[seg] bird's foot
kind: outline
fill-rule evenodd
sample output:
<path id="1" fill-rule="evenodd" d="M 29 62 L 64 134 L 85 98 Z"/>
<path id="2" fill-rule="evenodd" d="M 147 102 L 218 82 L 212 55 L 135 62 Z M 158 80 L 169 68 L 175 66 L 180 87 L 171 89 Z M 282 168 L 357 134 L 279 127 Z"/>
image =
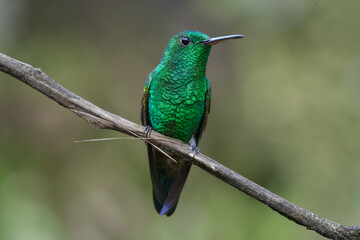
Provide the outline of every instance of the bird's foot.
<path id="1" fill-rule="evenodd" d="M 189 154 L 193 154 L 192 158 L 196 158 L 194 157 L 200 152 L 200 148 L 198 147 L 197 146 L 196 140 L 195 140 L 194 136 L 192 136 L 188 143 L 191 148 L 191 151 L 190 149 Z"/>
<path id="2" fill-rule="evenodd" d="M 150 125 L 146 125 L 148 126 L 145 126 L 145 131 L 144 131 L 146 138 L 150 137 L 151 131 L 152 131 L 152 127 Z"/>
<path id="3" fill-rule="evenodd" d="M 190 150 L 189 154 L 192 154 L 193 155 L 192 158 L 196 158 L 194 157 L 200 152 L 200 148 L 196 146 L 191 146 L 192 149 Z"/>

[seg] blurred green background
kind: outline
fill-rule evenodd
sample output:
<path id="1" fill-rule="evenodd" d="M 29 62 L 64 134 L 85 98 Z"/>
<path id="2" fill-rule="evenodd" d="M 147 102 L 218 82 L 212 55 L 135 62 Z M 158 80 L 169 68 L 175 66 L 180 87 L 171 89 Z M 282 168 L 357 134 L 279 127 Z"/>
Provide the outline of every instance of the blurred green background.
<path id="1" fill-rule="evenodd" d="M 334 221 L 349 225 L 360 224 L 360 147 L 360 60 L 359 1 L 312 0 L 294 1 L 279 0 L 243 1 L 228 0 L 144 1 L 100 1 L 0 0 L 0 52 L 40 68 L 65 87 L 97 105 L 128 119 L 139 123 L 140 101 L 146 76 L 159 62 L 168 41 L 174 33 L 189 29 L 198 30 L 214 37 L 229 34 L 244 34 L 246 38 L 217 45 L 210 54 L 207 72 L 213 88 L 212 111 L 200 146 L 202 152 L 279 195 L 305 208 Z M 124 136 L 116 132 L 97 129 L 19 81 L 0 72 L 0 240 L 48 240 L 183 239 L 295 239 L 325 239 L 315 233 L 291 222 L 270 209 L 196 167 L 192 169 L 175 214 L 169 218 L 158 216 L 153 207 L 145 143 L 138 140 L 124 140 L 76 144 L 71 140 Z"/>

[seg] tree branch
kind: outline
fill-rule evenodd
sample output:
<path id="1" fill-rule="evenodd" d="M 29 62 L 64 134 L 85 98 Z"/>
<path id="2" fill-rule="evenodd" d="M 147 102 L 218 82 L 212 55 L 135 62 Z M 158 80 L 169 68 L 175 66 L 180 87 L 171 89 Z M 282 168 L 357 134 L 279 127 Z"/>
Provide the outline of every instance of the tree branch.
<path id="1" fill-rule="evenodd" d="M 211 174 L 241 191 L 263 203 L 287 218 L 316 232 L 325 237 L 332 239 L 347 239 L 356 240 L 360 239 L 360 225 L 354 226 L 346 226 L 326 219 L 296 205 L 260 186 L 203 154 L 199 153 L 194 158 L 191 153 L 191 147 L 180 141 L 160 134 L 152 130 L 151 139 L 146 140 L 163 149 L 169 151 L 178 155 L 189 161 Z M 139 138 L 145 138 L 145 129 L 144 127 L 102 109 L 73 93 L 61 86 L 39 69 L 9 57 L 0 53 L 0 70 L 8 74 L 30 86 L 50 98 L 100 129 L 112 129 Z"/>

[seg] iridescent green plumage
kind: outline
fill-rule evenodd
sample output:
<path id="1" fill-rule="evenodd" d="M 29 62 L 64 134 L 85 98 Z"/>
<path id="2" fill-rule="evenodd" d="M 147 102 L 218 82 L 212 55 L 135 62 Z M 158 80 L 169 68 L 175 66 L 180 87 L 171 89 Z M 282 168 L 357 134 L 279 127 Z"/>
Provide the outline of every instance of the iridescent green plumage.
<path id="1" fill-rule="evenodd" d="M 172 38 L 161 62 L 157 68 L 151 73 L 150 78 L 151 87 L 149 90 L 150 99 L 149 100 L 149 113 L 151 126 L 157 131 L 161 133 L 183 141 L 188 142 L 193 134 L 198 128 L 202 117 L 204 113 L 206 95 L 210 92 L 210 84 L 207 84 L 205 73 L 207 60 L 211 47 L 206 45 L 200 44 L 199 42 L 208 38 L 206 35 L 196 32 L 183 32 Z M 189 37 L 194 42 L 184 47 L 179 40 L 184 35 Z"/>
<path id="2" fill-rule="evenodd" d="M 174 36 L 170 41 L 167 47 L 160 63 L 148 77 L 145 84 L 141 115 L 143 125 L 163 134 L 180 140 L 196 148 L 206 124 L 207 117 L 210 110 L 211 89 L 210 84 L 205 75 L 207 61 L 212 45 L 227 39 L 243 37 L 239 35 L 216 38 L 210 38 L 206 35 L 202 33 L 194 31 L 185 31 Z M 160 214 L 170 216 L 175 209 L 180 194 L 191 166 L 191 164 L 175 156 L 170 155 L 177 160 L 177 163 L 170 159 L 150 145 L 147 145 L 149 158 L 150 169 L 153 186 L 154 203 L 157 210 Z"/>

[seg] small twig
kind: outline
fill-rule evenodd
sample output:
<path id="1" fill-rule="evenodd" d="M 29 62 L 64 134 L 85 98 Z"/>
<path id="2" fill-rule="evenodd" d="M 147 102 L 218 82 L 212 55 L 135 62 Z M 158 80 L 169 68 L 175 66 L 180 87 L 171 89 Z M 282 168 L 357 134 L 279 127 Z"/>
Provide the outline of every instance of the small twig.
<path id="1" fill-rule="evenodd" d="M 133 132 L 129 130 L 127 130 L 131 133 L 130 134 L 136 135 L 135 136 L 149 144 L 158 150 L 167 157 L 176 163 L 177 163 L 177 161 L 163 150 L 147 139 L 153 139 L 155 138 L 142 137 Z"/>
<path id="2" fill-rule="evenodd" d="M 0 54 L 0 70 L 16 78 L 37 90 L 92 124 L 97 127 L 103 129 L 110 129 L 122 132 L 129 135 L 140 138 L 160 148 L 171 152 L 196 165 L 225 182 L 231 185 L 263 203 L 287 218 L 316 232 L 325 237 L 332 239 L 343 239 L 360 240 L 360 225 L 354 226 L 346 226 L 326 219 L 296 205 L 260 186 L 212 159 L 200 153 L 193 157 L 191 153 L 191 147 L 178 140 L 170 138 L 153 131 L 151 138 L 147 138 L 144 127 L 113 114 L 104 110 L 85 100 L 61 86 L 40 70 L 2 54 Z"/>
<path id="3" fill-rule="evenodd" d="M 74 143 L 78 143 L 93 142 L 105 141 L 122 140 L 144 140 L 155 139 L 153 138 L 149 138 L 151 137 L 145 138 L 128 137 L 114 137 L 110 138 L 104 138 L 92 139 L 76 140 L 75 141 L 72 137 Z"/>

